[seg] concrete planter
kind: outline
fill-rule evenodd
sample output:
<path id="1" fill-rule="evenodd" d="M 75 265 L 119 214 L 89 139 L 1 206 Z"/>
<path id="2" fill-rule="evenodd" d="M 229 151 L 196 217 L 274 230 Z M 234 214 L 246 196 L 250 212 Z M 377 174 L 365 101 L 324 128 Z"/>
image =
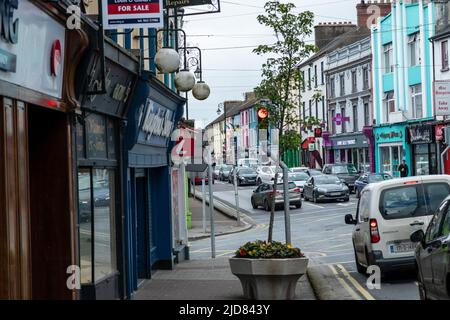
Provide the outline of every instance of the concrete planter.
<path id="1" fill-rule="evenodd" d="M 230 258 L 230 262 L 231 272 L 238 277 L 241 282 L 243 289 L 245 298 L 255 300 L 291 300 L 295 298 L 295 291 L 298 279 L 306 273 L 307 267 L 309 260 L 308 258 L 272 259 L 259 259 L 237 258 Z"/>

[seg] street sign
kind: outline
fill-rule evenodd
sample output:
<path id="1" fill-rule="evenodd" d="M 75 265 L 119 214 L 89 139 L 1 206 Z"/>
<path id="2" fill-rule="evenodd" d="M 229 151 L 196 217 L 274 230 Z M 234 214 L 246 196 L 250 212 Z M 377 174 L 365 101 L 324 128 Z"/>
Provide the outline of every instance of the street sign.
<path id="1" fill-rule="evenodd" d="M 122 0 L 107 0 L 102 2 L 103 27 L 105 30 L 110 29 L 135 28 L 163 28 L 163 0 L 148 0 L 144 1 L 140 0 L 129 0 L 125 2 Z"/>
<path id="2" fill-rule="evenodd" d="M 450 115 L 450 81 L 436 81 L 434 84 L 435 107 L 435 115 L 438 116 L 446 116 Z"/>
<path id="3" fill-rule="evenodd" d="M 168 8 L 173 8 L 190 6 L 207 5 L 211 5 L 213 1 L 209 0 L 165 0 L 165 7 Z"/>
<path id="4" fill-rule="evenodd" d="M 309 151 L 315 151 L 315 144 L 314 143 L 310 143 L 308 147 Z"/>

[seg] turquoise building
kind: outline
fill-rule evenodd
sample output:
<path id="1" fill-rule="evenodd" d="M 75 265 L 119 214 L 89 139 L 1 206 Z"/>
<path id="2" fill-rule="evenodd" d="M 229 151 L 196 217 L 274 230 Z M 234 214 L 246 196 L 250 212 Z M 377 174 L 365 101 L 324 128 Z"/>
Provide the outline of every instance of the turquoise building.
<path id="1" fill-rule="evenodd" d="M 404 158 L 410 169 L 410 175 L 417 175 L 420 166 L 422 172 L 434 173 L 431 162 L 422 159 L 432 159 L 436 154 L 436 149 L 430 142 L 433 137 L 426 137 L 422 139 L 410 139 L 411 134 L 430 133 L 425 123 L 434 119 L 433 100 L 433 53 L 432 45 L 429 39 L 435 35 L 436 6 L 434 2 L 421 0 L 414 3 L 402 0 L 392 3 L 392 10 L 390 14 L 378 20 L 372 28 L 371 34 L 373 53 L 372 71 L 373 79 L 375 159 L 377 172 L 388 172 L 398 177 L 397 167 Z M 420 152 L 420 157 L 416 156 L 416 152 Z M 425 164 L 429 168 L 422 168 Z M 421 163 L 419 167 L 417 162 Z"/>

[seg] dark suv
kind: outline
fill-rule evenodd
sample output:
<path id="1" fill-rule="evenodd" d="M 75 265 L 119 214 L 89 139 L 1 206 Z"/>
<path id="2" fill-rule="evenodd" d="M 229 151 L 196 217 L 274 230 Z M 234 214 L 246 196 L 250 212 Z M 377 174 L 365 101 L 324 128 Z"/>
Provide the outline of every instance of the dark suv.
<path id="1" fill-rule="evenodd" d="M 341 181 L 346 184 L 352 193 L 355 189 L 355 181 L 359 178 L 360 174 L 354 165 L 350 164 L 341 163 L 339 164 L 328 164 L 324 166 L 322 173 L 325 174 L 330 174 L 338 176 Z"/>

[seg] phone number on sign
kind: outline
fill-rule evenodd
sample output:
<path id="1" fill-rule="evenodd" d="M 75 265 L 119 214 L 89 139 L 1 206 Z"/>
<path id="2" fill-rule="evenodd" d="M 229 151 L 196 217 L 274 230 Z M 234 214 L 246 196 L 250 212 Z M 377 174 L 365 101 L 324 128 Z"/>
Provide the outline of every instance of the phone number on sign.
<path id="1" fill-rule="evenodd" d="M 225 305 L 221 308 L 210 307 L 200 306 L 190 306 L 188 303 L 186 306 L 180 307 L 179 315 L 190 315 L 205 316 L 208 318 L 216 314 L 219 314 L 231 317 L 237 315 L 268 315 L 270 305 Z"/>

